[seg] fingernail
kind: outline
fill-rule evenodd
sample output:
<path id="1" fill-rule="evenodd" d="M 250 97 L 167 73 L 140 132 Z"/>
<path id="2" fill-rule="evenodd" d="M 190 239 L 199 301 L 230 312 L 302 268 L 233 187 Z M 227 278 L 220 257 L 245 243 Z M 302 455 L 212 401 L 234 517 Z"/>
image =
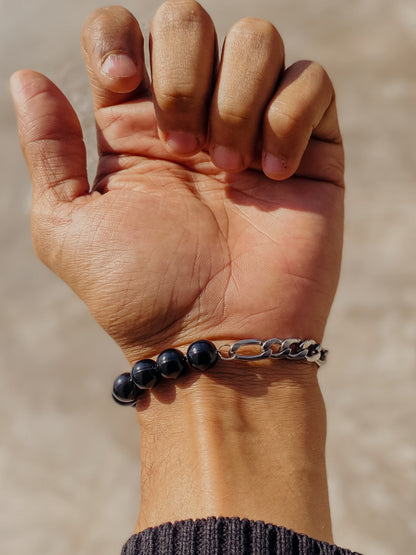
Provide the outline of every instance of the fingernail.
<path id="1" fill-rule="evenodd" d="M 166 144 L 170 150 L 180 154 L 191 154 L 198 150 L 198 143 L 197 139 L 192 133 L 186 132 L 176 131 L 178 132 L 171 132 L 167 133 L 166 138 Z"/>
<path id="2" fill-rule="evenodd" d="M 286 173 L 287 169 L 287 162 L 283 159 L 267 153 L 263 157 L 263 170 L 266 175 L 275 176 L 281 175 Z"/>
<path id="3" fill-rule="evenodd" d="M 102 72 L 112 77 L 119 78 L 128 78 L 136 75 L 137 71 L 137 66 L 129 56 L 125 54 L 111 54 L 107 56 L 102 64 L 101 68 Z"/>
<path id="4" fill-rule="evenodd" d="M 213 153 L 213 161 L 218 167 L 227 171 L 232 171 L 239 170 L 243 165 L 242 157 L 238 151 L 231 149 L 227 147 L 220 146 L 216 146 Z"/>

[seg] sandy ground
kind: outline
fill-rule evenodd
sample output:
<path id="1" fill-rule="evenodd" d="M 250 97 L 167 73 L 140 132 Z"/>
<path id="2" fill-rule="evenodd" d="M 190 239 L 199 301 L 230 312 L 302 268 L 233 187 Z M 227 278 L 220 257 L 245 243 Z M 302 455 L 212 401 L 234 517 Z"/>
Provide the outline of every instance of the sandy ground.
<path id="1" fill-rule="evenodd" d="M 327 68 L 335 83 L 347 151 L 348 185 L 345 253 L 342 279 L 326 335 L 332 358 L 320 374 L 329 416 L 328 463 L 335 537 L 339 544 L 372 555 L 411 554 L 416 540 L 416 453 L 415 446 L 416 340 L 416 193 L 414 152 L 416 141 L 416 5 L 413 0 L 299 0 L 291 1 L 243 0 L 206 0 L 203 4 L 214 17 L 221 37 L 235 20 L 249 14 L 273 20 L 286 40 L 288 59 L 315 58 Z M 1 493 L 0 552 L 9 555 L 115 554 L 132 530 L 138 506 L 138 435 L 133 412 L 113 405 L 108 394 L 114 376 L 126 367 L 122 355 L 68 288 L 37 261 L 31 247 L 29 228 L 30 183 L 17 142 L 6 77 L 15 69 L 28 66 L 48 74 L 64 89 L 75 105 L 86 128 L 92 169 L 95 164 L 90 100 L 78 45 L 79 29 L 86 14 L 102 4 L 98 0 L 70 1 L 56 0 L 0 0 L 1 102 L 0 154 L 3 177 L 0 189 L 1 232 L 0 347 L 0 467 Z M 148 29 L 154 2 L 123 2 Z"/>

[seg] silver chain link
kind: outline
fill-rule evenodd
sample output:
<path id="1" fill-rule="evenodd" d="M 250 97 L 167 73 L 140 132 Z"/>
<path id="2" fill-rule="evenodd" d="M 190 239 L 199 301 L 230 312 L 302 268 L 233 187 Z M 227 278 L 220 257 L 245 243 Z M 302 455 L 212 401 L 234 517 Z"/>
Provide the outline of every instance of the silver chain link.
<path id="1" fill-rule="evenodd" d="M 280 339 L 278 338 L 272 338 L 267 340 L 249 339 L 240 340 L 232 344 L 223 344 L 218 349 L 219 357 L 223 360 L 231 360 L 254 361 L 269 358 L 276 359 L 305 360 L 309 362 L 315 362 L 320 366 L 326 362 L 328 350 L 324 349 L 315 341 L 311 339 L 304 340 L 297 338 Z M 240 354 L 238 351 L 248 346 L 255 346 L 259 347 L 259 353 L 251 355 Z"/>

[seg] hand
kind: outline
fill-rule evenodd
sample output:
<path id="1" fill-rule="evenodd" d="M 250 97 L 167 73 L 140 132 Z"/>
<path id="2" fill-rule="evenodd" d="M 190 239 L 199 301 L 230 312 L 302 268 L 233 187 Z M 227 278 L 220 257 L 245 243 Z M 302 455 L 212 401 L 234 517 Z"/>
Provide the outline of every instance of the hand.
<path id="1" fill-rule="evenodd" d="M 119 343 L 130 362 L 170 347 L 182 347 L 197 339 L 226 340 L 295 336 L 321 339 L 338 280 L 342 240 L 343 200 L 343 148 L 337 120 L 334 91 L 325 71 L 315 63 L 301 61 L 284 70 L 284 48 L 277 30 L 268 22 L 255 19 L 240 20 L 229 32 L 218 69 L 215 28 L 207 13 L 194 0 L 168 1 L 159 8 L 151 27 L 152 83 L 145 73 L 142 32 L 133 16 L 120 6 L 95 11 L 83 25 L 82 44 L 93 93 L 100 159 L 92 192 L 87 180 L 85 152 L 80 125 L 74 110 L 59 89 L 43 75 L 24 70 L 11 77 L 21 143 L 33 181 L 33 237 L 36 254 L 80 296 L 100 325 Z"/>

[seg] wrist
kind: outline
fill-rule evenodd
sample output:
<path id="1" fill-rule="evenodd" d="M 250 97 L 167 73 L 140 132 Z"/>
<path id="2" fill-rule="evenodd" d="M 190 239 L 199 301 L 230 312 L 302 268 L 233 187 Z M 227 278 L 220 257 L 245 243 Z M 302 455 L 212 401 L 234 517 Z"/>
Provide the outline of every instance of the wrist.
<path id="1" fill-rule="evenodd" d="M 316 364 L 264 360 L 256 363 L 221 361 L 207 374 L 190 372 L 173 383 L 164 383 L 138 402 L 138 416 L 141 427 L 142 455 L 142 500 L 138 529 L 159 524 L 164 521 L 212 516 L 237 516 L 272 522 L 324 539 L 330 539 L 330 528 L 325 469 L 325 410 L 317 379 Z"/>
<path id="2" fill-rule="evenodd" d="M 164 349 L 155 360 L 148 355 L 138 360 L 133 364 L 131 373 L 124 373 L 118 377 L 114 384 L 113 397 L 119 404 L 135 405 L 138 401 L 140 406 L 145 405 L 138 399 L 144 395 L 146 389 L 153 389 L 162 380 L 167 379 L 168 383 L 181 376 L 189 370 L 200 372 L 211 371 L 218 361 L 226 362 L 224 369 L 230 370 L 231 380 L 229 386 L 243 388 L 243 392 L 249 387 L 258 389 L 259 383 L 255 383 L 252 377 L 248 382 L 240 380 L 244 373 L 238 370 L 242 361 L 243 365 L 259 363 L 262 368 L 262 380 L 276 377 L 268 371 L 274 362 L 285 360 L 292 362 L 290 371 L 288 375 L 293 379 L 310 379 L 311 373 L 308 369 L 311 363 L 315 363 L 320 367 L 326 360 L 328 351 L 313 339 L 288 338 L 284 339 L 272 338 L 267 340 L 249 339 L 234 341 L 217 346 L 209 340 L 198 340 L 191 343 L 188 348 L 177 349 L 173 348 Z M 227 371 L 210 373 L 213 379 L 219 379 L 224 384 L 228 376 Z M 133 359 L 132 354 L 137 354 L 137 350 L 133 352 L 125 352 L 131 363 Z M 164 393 L 169 387 L 158 387 L 157 394 Z M 284 365 L 280 365 L 281 377 L 285 377 Z M 181 380 L 182 385 L 190 379 Z M 237 371 L 232 370 L 237 367 Z"/>
<path id="3" fill-rule="evenodd" d="M 268 338 L 275 337 L 270 329 L 265 332 L 251 332 L 236 336 L 220 335 L 213 334 L 212 331 L 197 333 L 197 330 L 190 335 L 186 333 L 183 335 L 179 332 L 164 335 L 161 337 L 157 335 L 152 337 L 152 341 L 135 341 L 134 343 L 119 340 L 117 341 L 125 357 L 131 366 L 138 360 L 146 358 L 156 358 L 160 352 L 167 348 L 173 348 L 185 353 L 191 344 L 202 339 L 208 340 L 214 343 L 224 357 L 228 359 L 226 350 L 238 342 L 246 341 L 250 337 L 258 337 L 252 345 L 244 345 L 238 348 L 239 354 L 248 355 L 252 355 L 259 354 L 263 348 L 261 345 L 262 342 L 266 343 Z M 276 342 L 270 347 L 274 353 L 278 351 L 279 346 L 277 341 L 283 341 L 287 338 L 303 338 L 298 340 L 300 341 L 313 338 L 315 344 L 320 346 L 324 331 L 325 324 L 310 327 L 302 325 L 295 335 L 292 331 L 295 326 L 286 326 L 280 333 L 281 340 L 276 339 Z"/>

